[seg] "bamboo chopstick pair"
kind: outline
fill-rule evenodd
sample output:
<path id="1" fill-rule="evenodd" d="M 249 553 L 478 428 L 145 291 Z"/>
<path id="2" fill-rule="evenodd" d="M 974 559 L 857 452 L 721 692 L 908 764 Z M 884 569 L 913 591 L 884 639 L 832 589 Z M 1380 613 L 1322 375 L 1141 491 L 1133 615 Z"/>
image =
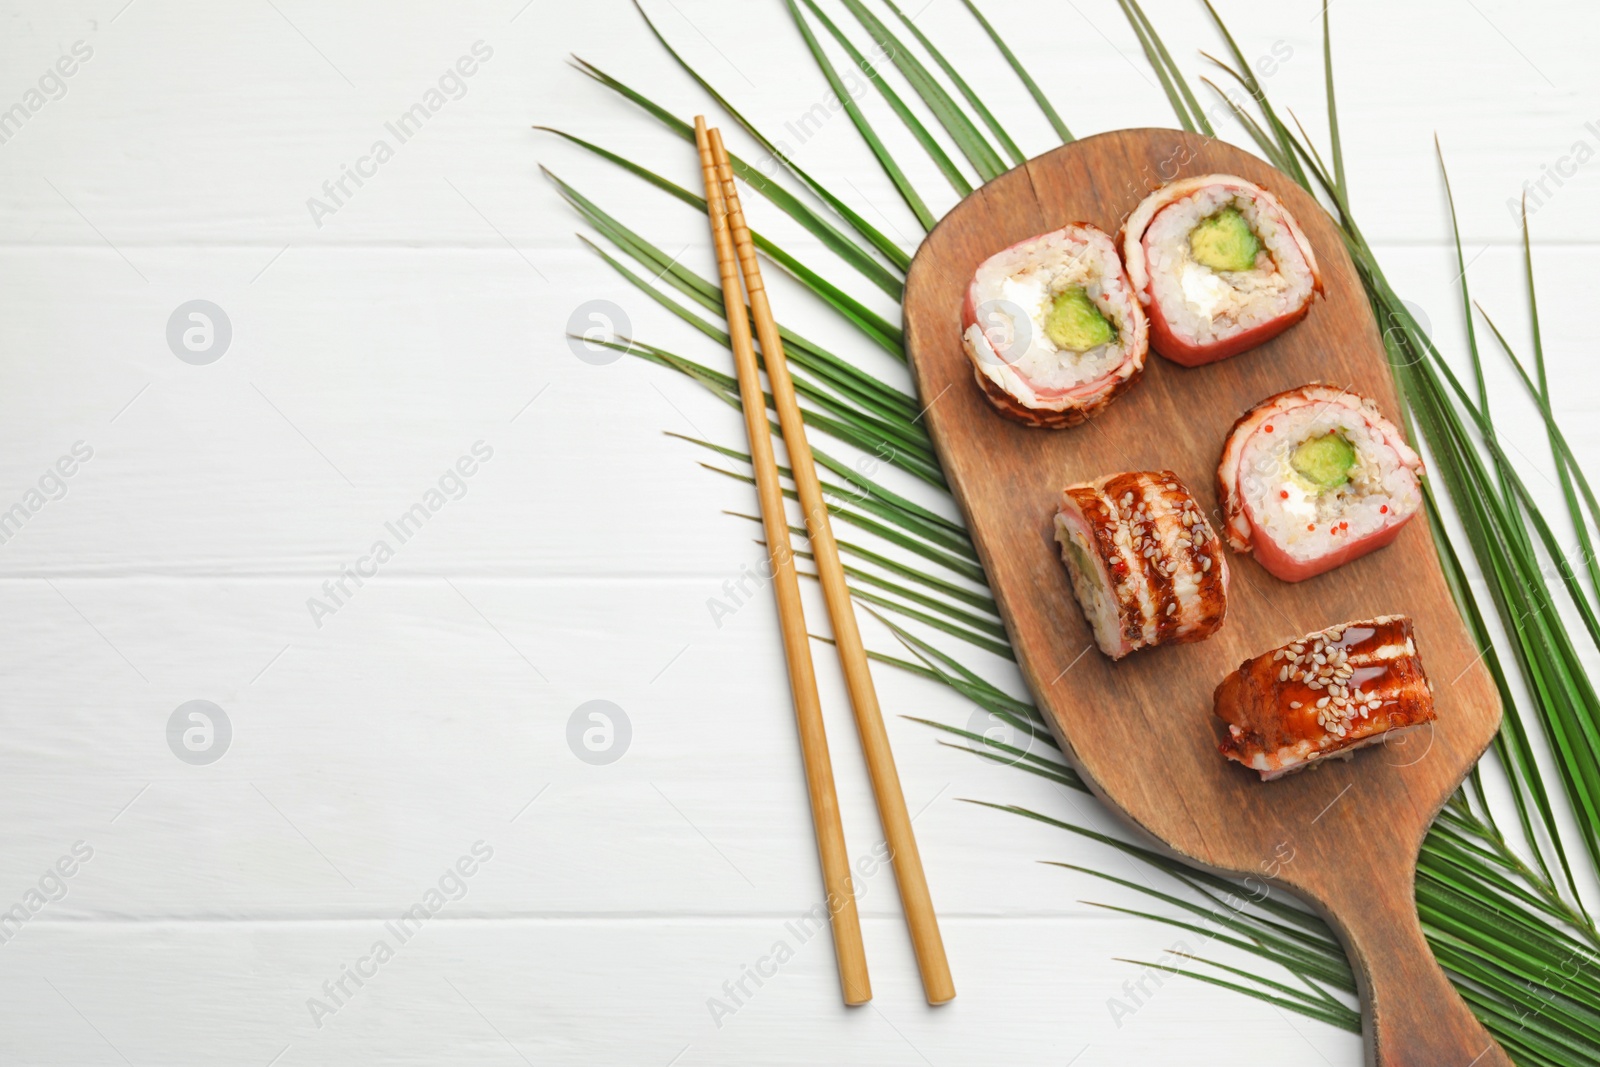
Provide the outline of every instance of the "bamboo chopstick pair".
<path id="1" fill-rule="evenodd" d="M 847 1005 L 870 1001 L 871 989 L 792 548 L 750 322 L 754 320 L 784 441 L 830 618 L 876 802 L 928 1003 L 941 1005 L 956 996 L 945 951 L 821 489 L 783 349 L 721 134 L 696 117 L 696 135 L 707 192 L 706 197 L 772 572 L 843 994 Z M 741 274 L 749 299 L 748 310 L 741 289 Z"/>

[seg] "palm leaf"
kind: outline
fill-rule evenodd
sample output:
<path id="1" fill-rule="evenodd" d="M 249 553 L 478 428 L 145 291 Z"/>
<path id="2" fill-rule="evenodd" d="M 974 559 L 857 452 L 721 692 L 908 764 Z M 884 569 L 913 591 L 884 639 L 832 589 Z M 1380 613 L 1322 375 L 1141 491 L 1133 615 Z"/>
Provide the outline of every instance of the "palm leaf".
<path id="1" fill-rule="evenodd" d="M 1589 522 L 1600 528 L 1600 507 L 1554 417 L 1533 283 L 1532 239 L 1524 232 L 1527 297 L 1534 321 L 1532 374 L 1485 313 L 1483 320 L 1540 412 L 1585 560 L 1587 592 L 1495 432 L 1464 271 L 1461 280 L 1473 390 L 1468 390 L 1395 293 L 1353 215 L 1334 86 L 1329 11 L 1322 10 L 1327 159 L 1291 112 L 1282 120 L 1224 22 L 1206 0 L 1229 61 L 1206 57 L 1249 97 L 1241 103 L 1206 78 L 1266 158 L 1330 206 L 1383 332 L 1406 424 L 1427 444 L 1435 477 L 1424 490 L 1443 569 L 1507 711 L 1491 757 L 1506 773 L 1520 841 L 1508 841 L 1494 818 L 1498 800 L 1475 774 L 1441 814 L 1423 847 L 1415 889 L 1428 941 L 1465 998 L 1519 1064 L 1600 1063 L 1600 935 L 1584 909 L 1559 807 L 1573 811 L 1591 876 L 1600 869 L 1600 703 L 1565 621 L 1562 602 L 1581 619 L 1591 644 L 1600 649 L 1600 572 L 1590 551 Z M 828 455 L 835 518 L 866 538 L 845 543 L 853 594 L 907 651 L 902 657 L 871 651 L 871 659 L 945 687 L 1018 730 L 1017 744 L 921 718 L 951 743 L 1077 792 L 1087 787 L 1059 757 L 1041 714 L 929 639 L 950 637 L 1000 655 L 1009 653 L 982 572 L 961 524 L 945 517 L 950 505 L 913 396 L 795 334 L 793 357 L 809 423 L 850 447 L 898 449 L 884 462 L 914 476 L 942 502 L 933 508 Z M 1120 909 L 1204 935 L 1210 944 L 1254 962 L 1249 967 L 1208 957 L 1140 964 L 1205 981 L 1348 1030 L 1358 1024 L 1346 1000 L 1355 985 L 1336 938 L 1319 918 L 1272 893 L 1260 897 L 1241 882 L 1190 869 L 1143 846 L 1012 805 L 987 805 L 1094 841 L 1171 880 L 1171 892 L 1063 860 L 1063 865 L 1146 896 L 1155 910 Z M 931 69 L 861 0 L 841 0 L 868 41 L 892 57 L 899 74 L 974 171 L 985 181 L 1026 154 L 937 46 L 890 0 L 881 0 L 931 63 Z M 814 211 L 776 180 L 743 166 L 739 174 L 880 289 L 896 293 L 909 257 L 785 159 L 779 162 L 831 215 Z M 723 346 L 727 334 L 689 306 L 719 315 L 720 291 L 566 185 L 562 192 L 597 233 L 652 276 L 648 282 L 607 252 L 606 260 L 678 318 Z M 899 330 L 839 286 L 768 240 L 762 250 L 880 350 L 901 357 Z M 1138 0 L 1117 0 L 1182 126 L 1211 135 L 1210 121 Z M 810 26 L 814 20 L 857 66 L 867 63 L 861 46 L 811 0 L 787 0 L 805 47 L 836 92 L 842 84 Z M 618 342 L 636 357 L 690 377 L 726 404 L 738 405 L 736 384 L 726 372 L 638 341 Z M 930 131 L 874 68 L 866 76 L 959 194 L 967 180 Z M 897 160 L 857 108 L 851 122 L 921 222 L 934 221 Z M 962 0 L 1064 141 L 1072 136 L 1019 60 L 971 0 Z M 576 143 L 700 211 L 701 199 L 624 156 Z M 682 136 L 687 125 L 590 65 L 581 69 Z M 674 58 L 766 148 L 767 141 L 679 57 Z M 1465 537 L 1452 544 L 1442 518 L 1452 506 Z M 1285 969 L 1283 982 L 1259 973 L 1263 961 Z M 1486 577 L 1481 587 L 1467 581 L 1468 558 Z M 697 441 L 738 463 L 743 451 Z M 1557 774 L 1543 774 L 1536 734 Z M 1577 960 L 1577 974 L 1550 977 Z M 1490 633 L 1489 612 L 1505 636 Z M 712 467 L 743 482 L 745 473 Z"/>
<path id="2" fill-rule="evenodd" d="M 926 231 L 935 224 L 935 217 L 895 160 L 887 150 L 839 75 L 794 0 L 786 0 L 791 16 L 831 89 L 908 207 Z M 925 130 L 921 130 L 924 147 L 943 165 L 959 187 L 967 183 Z M 880 86 L 880 91 L 898 115 L 906 110 L 895 93 Z M 877 82 L 876 70 L 857 53 L 852 56 L 865 76 Z"/>
<path id="3" fill-rule="evenodd" d="M 789 253 L 758 231 L 751 229 L 752 237 L 758 248 L 793 277 L 835 309 L 848 321 L 890 354 L 898 356 L 903 352 L 904 339 L 902 330 Z M 703 214 L 707 209 L 704 198 L 628 159 L 564 131 L 536 125 L 535 129 L 555 135 L 641 178 Z"/>
<path id="4" fill-rule="evenodd" d="M 943 127 L 985 183 L 999 176 L 1006 168 L 997 153 L 974 124 L 917 58 L 861 0 L 840 0 L 868 33 L 882 54 L 886 54 Z"/>
<path id="5" fill-rule="evenodd" d="M 1012 70 L 1022 82 L 1063 143 L 1069 143 L 1074 139 L 1069 129 L 1046 95 L 1009 46 L 972 0 L 961 0 L 965 6 L 995 45 Z"/>
<path id="6" fill-rule="evenodd" d="M 897 299 L 903 294 L 903 282 L 856 241 L 777 182 L 769 179 L 735 153 L 730 152 L 730 162 L 737 176 L 789 215 L 886 293 Z M 861 235 L 901 273 L 909 266 L 910 258 L 902 249 L 796 166 L 774 147 L 766 149 L 773 158 L 779 160 Z M 687 142 L 693 144 L 693 124 L 673 115 L 649 99 L 585 60 L 575 57 L 574 62 L 582 73 L 641 107 L 646 113 Z"/>
<path id="7" fill-rule="evenodd" d="M 984 123 L 1010 158 L 1013 165 L 1020 165 L 1026 162 L 1027 157 L 972 88 L 949 61 L 939 52 L 912 19 L 907 16 L 892 0 L 883 0 L 911 34 L 931 56 L 949 81 L 953 84 Z"/>

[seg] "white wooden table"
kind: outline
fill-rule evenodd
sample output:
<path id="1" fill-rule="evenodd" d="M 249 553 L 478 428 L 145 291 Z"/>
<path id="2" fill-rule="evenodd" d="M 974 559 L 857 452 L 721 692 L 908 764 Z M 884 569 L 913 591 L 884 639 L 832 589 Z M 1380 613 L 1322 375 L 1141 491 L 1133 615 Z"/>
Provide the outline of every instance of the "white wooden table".
<path id="1" fill-rule="evenodd" d="M 9 0 L 2 6 L 0 114 L 0 511 L 21 504 L 1 544 L 0 905 L 26 916 L 0 928 L 0 1062 L 22 1064 L 1076 1064 L 1358 1062 L 1356 1037 L 1189 980 L 1157 982 L 1114 957 L 1152 959 L 1191 935 L 1080 903 L 1149 904 L 1137 894 L 1036 860 L 1067 860 L 1138 880 L 1148 875 L 1107 848 L 957 799 L 1008 801 L 1102 829 L 1112 821 L 1085 798 L 945 746 L 901 713 L 965 724 L 973 708 L 930 685 L 882 668 L 878 678 L 961 995 L 945 1009 L 924 1006 L 889 873 L 859 878 L 876 1000 L 843 1009 L 826 940 L 794 933 L 820 889 L 773 611 L 763 596 L 717 623 L 706 604 L 758 557 L 748 488 L 698 469 L 702 453 L 661 430 L 739 443 L 737 416 L 684 379 L 636 361 L 584 363 L 561 337 L 575 311 L 596 298 L 616 302 L 638 336 L 722 367 L 726 357 L 634 291 L 572 237 L 581 226 L 537 170 L 542 161 L 689 265 L 710 272 L 704 224 L 693 212 L 529 126 L 550 123 L 627 152 L 689 186 L 697 177 L 686 147 L 562 61 L 576 51 L 688 115 L 708 106 L 622 0 L 316 4 L 303 0 Z M 1475 292 L 1519 341 L 1526 326 L 1510 198 L 1552 169 L 1535 216 L 1545 336 L 1568 434 L 1592 466 L 1600 456 L 1591 320 L 1600 273 L 1600 75 L 1591 59 L 1600 17 L 1584 2 L 1335 0 L 1337 74 L 1357 212 L 1396 281 L 1458 353 L 1462 322 L 1431 137 L 1437 130 L 1451 166 Z M 987 3 L 1078 133 L 1172 120 L 1114 3 Z M 756 121 L 782 137 L 824 94 L 778 2 L 648 0 L 664 32 Z M 1320 130 L 1321 72 L 1315 5 L 1225 2 L 1246 53 L 1271 59 L 1270 90 Z M 914 224 L 843 118 L 788 138 L 800 162 L 911 245 Z M 841 688 L 821 655 L 851 853 L 870 858 L 879 835 Z M 1048 130 L 1016 83 L 980 41 L 965 71 L 1031 152 L 1049 148 Z M 611 763 L 581 761 L 567 742 L 573 714 L 594 699 L 622 708 L 630 734 Z M 809 300 L 779 287 L 780 315 L 897 381 L 904 378 Z M 1196 47 L 1218 48 L 1197 4 L 1147 0 L 1150 12 L 1190 71 Z M 1505 437 L 1544 471 L 1544 433 L 1496 362 Z M 956 0 L 932 0 L 917 20 L 942 45 L 974 33 Z M 757 201 L 757 221 L 835 278 L 851 276 Z M 793 955 L 759 986 L 744 977 L 782 942 Z"/>

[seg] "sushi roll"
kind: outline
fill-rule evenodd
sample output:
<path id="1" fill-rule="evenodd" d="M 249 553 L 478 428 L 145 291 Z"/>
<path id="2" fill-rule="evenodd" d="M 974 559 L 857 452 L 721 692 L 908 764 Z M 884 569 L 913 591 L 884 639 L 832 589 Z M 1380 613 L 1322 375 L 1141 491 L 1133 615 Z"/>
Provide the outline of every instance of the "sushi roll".
<path id="1" fill-rule="evenodd" d="M 1130 213 L 1121 237 L 1129 279 L 1149 316 L 1151 344 L 1166 359 L 1190 367 L 1221 360 L 1262 344 L 1304 318 L 1322 285 L 1313 249 L 1296 221 L 1272 194 L 1240 177 L 1216 174 L 1174 181 L 1150 194 Z"/>
<path id="2" fill-rule="evenodd" d="M 1393 615 L 1333 626 L 1245 662 L 1215 689 L 1214 712 L 1227 725 L 1227 736 L 1219 748 L 1224 756 L 1258 772 L 1263 780 L 1272 780 L 1332 756 L 1348 757 L 1355 751 L 1435 720 L 1432 689 L 1417 652 L 1410 619 Z"/>
<path id="3" fill-rule="evenodd" d="M 976 380 L 992 404 L 1005 415 L 1030 426 L 1057 428 L 1075 426 L 1096 414 L 1140 378 L 1147 353 L 1147 320 L 1132 292 L 1111 236 L 1092 225 L 1076 224 L 1015 244 L 984 261 L 977 270 L 965 296 L 962 316 L 963 346 L 972 363 Z"/>
<path id="4" fill-rule="evenodd" d="M 1396 426 L 1379 414 L 1374 401 L 1331 386 L 1313 383 L 1278 394 L 1256 406 L 1237 421 L 1226 440 L 1218 470 L 1218 490 L 1229 544 L 1240 553 L 1253 553 L 1265 569 L 1284 581 L 1296 582 L 1320 574 L 1392 542 L 1423 504 L 1419 480 L 1424 464 Z"/>
<path id="5" fill-rule="evenodd" d="M 1107 656 L 1117 660 L 1142 647 L 1203 640 L 1221 628 L 1226 614 L 1227 562 L 1219 541 L 1190 492 L 1171 471 L 1121 473 L 1065 488 L 1055 520 L 1055 535 L 1077 599 L 1093 631 L 1096 643 Z"/>

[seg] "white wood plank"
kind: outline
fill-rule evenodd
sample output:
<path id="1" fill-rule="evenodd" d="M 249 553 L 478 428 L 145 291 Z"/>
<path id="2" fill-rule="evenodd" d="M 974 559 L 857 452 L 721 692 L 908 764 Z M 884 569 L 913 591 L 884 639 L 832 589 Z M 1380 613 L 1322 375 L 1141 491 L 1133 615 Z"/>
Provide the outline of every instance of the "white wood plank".
<path id="1" fill-rule="evenodd" d="M 535 163 L 554 154 L 529 125 L 549 122 L 646 155 L 687 184 L 694 180 L 692 154 L 634 110 L 562 63 L 575 50 L 686 115 L 710 105 L 657 46 L 624 0 L 567 8 L 537 0 L 513 22 L 521 3 L 507 0 L 397 18 L 382 4 L 311 6 L 140 5 L 112 22 L 90 5 L 62 6 L 7 44 L 7 69 L 42 73 L 77 39 L 95 49 L 60 99 L 44 105 L 0 156 L 9 187 L 0 233 L 12 241 L 98 244 L 78 210 L 116 244 L 250 242 L 274 252 L 286 244 L 460 242 L 504 248 L 498 230 L 520 245 L 549 246 L 563 239 L 545 220 L 558 202 L 537 178 Z M 1444 216 L 1434 198 L 1432 133 L 1442 137 L 1475 236 L 1508 238 L 1514 231 L 1504 204 L 1583 141 L 1600 150 L 1600 134 L 1589 130 L 1600 74 L 1562 45 L 1596 26 L 1594 10 L 1574 2 L 1523 7 L 1501 0 L 1478 4 L 1441 35 L 1433 8 L 1362 0 L 1334 11 L 1339 86 L 1359 211 L 1371 236 L 1438 241 Z M 827 92 L 781 6 L 684 1 L 650 6 L 665 33 L 718 86 L 831 187 L 859 189 L 853 202 L 913 237 L 911 218 L 838 114 L 807 137 L 803 119 Z M 1060 13 L 1022 5 L 993 14 L 1076 132 L 1173 123 L 1171 112 L 1115 6 L 1095 4 Z M 1268 88 L 1319 132 L 1322 88 L 1316 5 L 1292 14 L 1273 4 L 1239 2 L 1223 6 L 1251 62 L 1281 54 Z M 938 0 L 918 17 L 928 33 L 964 59 L 962 69 L 1033 153 L 1052 143 L 1042 118 L 954 0 Z M 494 54 L 406 143 L 385 129 L 480 39 Z M 1600 189 L 1600 173 L 1585 163 L 1539 209 L 1553 237 L 1600 238 L 1586 205 Z M 1149 9 L 1191 77 L 1204 71 L 1196 52 L 1224 47 L 1197 6 L 1155 2 Z M 388 139 L 396 155 L 318 228 L 306 202 L 367 154 L 376 139 Z M 912 169 L 937 194 L 939 180 L 925 158 Z M 175 48 L 185 61 L 165 65 L 152 58 Z M 608 188 L 637 188 L 619 175 Z M 31 83 L 19 72 L 15 97 Z"/>
<path id="2" fill-rule="evenodd" d="M 709 582 L 522 582 L 379 577 L 316 630 L 303 607 L 310 580 L 7 581 L 8 606 L 42 623 L 5 649 L 3 669 L 20 704 L 39 711 L 13 726 L 0 787 L 14 816 L 0 830 L 14 880 L 27 880 L 65 833 L 91 840 L 121 873 L 115 880 L 76 893 L 62 914 L 156 918 L 356 915 L 387 907 L 465 833 L 521 843 L 529 857 L 562 856 L 560 864 L 533 863 L 484 914 L 723 913 L 803 906 L 816 893 L 816 865 L 774 614 L 765 597 L 715 626 L 703 606 Z M 1063 832 L 959 802 L 964 797 L 1027 804 L 1105 831 L 1113 824 L 1086 798 L 938 744 L 934 730 L 894 717 L 890 724 L 908 797 L 943 907 L 957 913 L 1076 912 L 1059 872 L 1033 866 L 1031 859 L 1112 854 Z M 880 837 L 846 702 L 826 646 L 817 646 L 852 853 L 866 856 Z M 233 729 L 226 755 L 209 766 L 185 766 L 168 747 L 167 722 L 176 707 L 195 698 L 220 704 Z M 579 706 L 597 698 L 616 703 L 632 729 L 615 763 L 587 766 L 568 745 L 568 723 Z M 973 706 L 917 678 L 879 668 L 887 710 L 969 727 Z M 869 906 L 892 914 L 891 894 L 878 892 Z"/>
<path id="3" fill-rule="evenodd" d="M 1187 1063 L 1357 1063 L 1359 1038 L 1195 982 L 1169 976 L 1162 985 L 1111 954 L 1158 958 L 1184 940 L 1148 924 L 956 920 L 945 923 L 953 959 L 963 964 L 959 998 L 938 1010 L 925 1006 L 909 964 L 881 946 L 902 936 L 895 922 L 868 920 L 875 998 L 868 1008 L 842 1007 L 825 936 L 802 942 L 779 915 L 743 921 L 561 923 L 456 921 L 447 909 L 402 945 L 376 920 L 360 923 L 41 924 L 8 944 L 0 985 L 15 1010 L 0 1047 L 22 1062 L 133 1063 L 279 1062 L 283 1064 L 436 1063 L 849 1064 L 1089 1064 L 1167 1062 L 1179 1046 Z M 333 1003 L 320 988 L 363 959 L 386 933 L 396 952 L 316 1027 L 307 999 Z M 714 1019 L 708 1000 L 734 1003 L 722 989 L 762 962 L 782 940 L 794 953 L 775 973 L 729 1014 Z M 476 876 L 485 885 L 500 874 L 489 865 Z"/>
<path id="4" fill-rule="evenodd" d="M 741 446 L 738 415 L 678 374 L 626 356 L 600 367 L 579 360 L 562 338 L 573 310 L 598 297 L 622 306 L 637 336 L 728 371 L 729 357 L 579 250 L 547 253 L 553 284 L 540 283 L 515 256 L 495 252 L 327 250 L 283 260 L 253 286 L 244 275 L 254 261 L 242 250 L 211 251 L 197 270 L 191 250 L 164 249 L 151 262 L 184 281 L 150 291 L 107 250 L 13 250 L 1 255 L 18 301 L 0 328 L 5 351 L 38 354 L 0 401 L 0 509 L 15 504 L 80 440 L 95 452 L 66 483 L 67 496 L 43 505 L 0 549 L 0 572 L 8 574 L 311 574 L 319 581 L 356 562 L 379 538 L 394 542 L 390 574 L 702 574 L 726 577 L 757 558 L 754 527 L 719 512 L 753 510 L 750 488 L 701 470 L 702 460 L 736 468 L 662 431 Z M 1600 248 L 1541 246 L 1536 258 L 1549 371 L 1569 441 L 1584 460 L 1600 453 L 1600 384 L 1588 371 L 1588 290 L 1600 264 Z M 1387 245 L 1381 251 L 1394 283 L 1424 314 L 1463 375 L 1470 376 L 1452 251 Z M 1474 294 L 1530 362 L 1519 251 L 1483 245 L 1467 249 Z M 1477 325 L 1508 444 L 1552 481 L 1529 474 L 1542 494 L 1554 489 L 1542 426 L 1480 320 Z M 196 293 L 210 294 L 234 322 L 232 347 L 209 367 L 184 364 L 166 346 L 166 318 Z M 386 531 L 480 440 L 495 452 L 415 538 L 404 545 Z M 902 383 L 904 371 L 826 317 L 795 312 L 840 353 Z M 885 466 L 880 474 L 893 487 L 953 515 L 947 501 Z M 849 462 L 856 454 L 846 446 L 825 446 Z"/>

